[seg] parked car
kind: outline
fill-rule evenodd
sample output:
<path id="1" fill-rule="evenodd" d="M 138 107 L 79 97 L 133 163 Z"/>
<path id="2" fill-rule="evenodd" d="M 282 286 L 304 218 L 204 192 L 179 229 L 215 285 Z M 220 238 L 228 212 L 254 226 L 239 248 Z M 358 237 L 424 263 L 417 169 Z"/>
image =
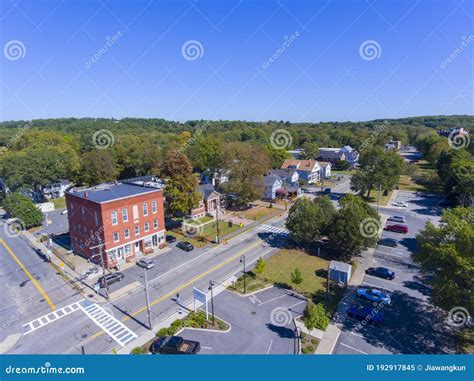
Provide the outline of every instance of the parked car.
<path id="1" fill-rule="evenodd" d="M 168 243 L 172 243 L 176 241 L 176 237 L 175 237 L 171 235 L 166 235 L 166 242 Z"/>
<path id="2" fill-rule="evenodd" d="M 198 354 L 201 348 L 200 343 L 196 341 L 186 340 L 179 336 L 167 336 L 163 337 L 160 337 L 153 341 L 150 347 L 150 352 L 153 354 Z"/>
<path id="3" fill-rule="evenodd" d="M 397 241 L 395 239 L 389 238 L 383 238 L 378 241 L 378 243 L 379 245 L 393 247 L 397 247 L 398 245 Z"/>
<path id="4" fill-rule="evenodd" d="M 194 248 L 194 247 L 190 242 L 184 241 L 180 241 L 182 242 L 178 242 L 178 244 L 176 246 L 181 249 L 188 252 L 193 250 Z"/>
<path id="5" fill-rule="evenodd" d="M 61 213 L 61 215 L 64 215 L 68 213 L 67 209 L 64 209 Z"/>
<path id="6" fill-rule="evenodd" d="M 395 272 L 384 267 L 369 267 L 365 272 L 366 274 L 386 279 L 391 280 L 395 279 Z"/>
<path id="7" fill-rule="evenodd" d="M 399 201 L 397 201 L 393 203 L 393 206 L 402 207 L 407 207 L 407 203 L 405 202 Z"/>
<path id="8" fill-rule="evenodd" d="M 405 217 L 401 216 L 392 216 L 388 218 L 388 221 L 401 223 L 405 223 L 406 221 Z"/>
<path id="9" fill-rule="evenodd" d="M 365 307 L 351 306 L 347 311 L 348 316 L 356 319 L 370 321 L 368 322 L 382 323 L 383 319 L 382 315 L 380 313 L 376 312 L 371 308 L 369 307 Z"/>
<path id="10" fill-rule="evenodd" d="M 390 304 L 391 302 L 391 297 L 386 293 L 380 290 L 373 288 L 368 288 L 362 287 L 357 290 L 356 296 L 361 299 L 368 300 L 379 303 L 380 302 L 382 302 L 386 304 Z"/>
<path id="11" fill-rule="evenodd" d="M 147 269 L 150 269 L 154 267 L 154 261 L 150 259 L 148 259 L 144 258 L 146 259 L 141 259 L 136 262 L 136 264 L 140 267 Z"/>
<path id="12" fill-rule="evenodd" d="M 124 279 L 124 274 L 120 272 L 114 272 L 116 273 L 111 273 L 106 275 L 104 280 L 104 277 L 100 277 L 98 280 L 98 283 L 100 287 L 104 288 L 106 284 L 110 286 L 111 285 L 120 281 Z"/>
<path id="13" fill-rule="evenodd" d="M 384 228 L 385 230 L 394 232 L 406 234 L 409 231 L 407 226 L 405 225 L 396 224 L 394 225 L 388 225 Z"/>
<path id="14" fill-rule="evenodd" d="M 324 191 L 325 194 L 330 194 L 331 192 L 331 188 L 325 188 Z"/>

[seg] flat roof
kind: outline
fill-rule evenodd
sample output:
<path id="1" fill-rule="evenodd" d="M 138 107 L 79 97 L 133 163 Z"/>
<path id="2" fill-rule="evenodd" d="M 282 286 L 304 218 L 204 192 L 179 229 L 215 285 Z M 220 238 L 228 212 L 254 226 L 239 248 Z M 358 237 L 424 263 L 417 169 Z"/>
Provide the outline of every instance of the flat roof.
<path id="1" fill-rule="evenodd" d="M 131 197 L 148 193 L 161 191 L 162 189 L 134 184 L 124 183 L 119 183 L 115 184 L 107 184 L 85 189 L 78 190 L 74 192 L 73 190 L 69 191 L 68 193 L 78 197 L 99 203 L 103 203 L 120 199 Z"/>

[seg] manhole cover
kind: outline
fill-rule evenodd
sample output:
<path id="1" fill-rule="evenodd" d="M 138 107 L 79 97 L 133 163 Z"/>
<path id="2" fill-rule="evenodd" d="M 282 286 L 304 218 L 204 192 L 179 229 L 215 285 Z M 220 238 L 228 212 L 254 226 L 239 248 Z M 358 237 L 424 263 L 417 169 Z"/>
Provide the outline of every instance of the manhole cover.
<path id="1" fill-rule="evenodd" d="M 86 334 L 82 334 L 84 335 L 81 335 L 82 340 L 83 339 L 87 338 L 88 335 Z"/>

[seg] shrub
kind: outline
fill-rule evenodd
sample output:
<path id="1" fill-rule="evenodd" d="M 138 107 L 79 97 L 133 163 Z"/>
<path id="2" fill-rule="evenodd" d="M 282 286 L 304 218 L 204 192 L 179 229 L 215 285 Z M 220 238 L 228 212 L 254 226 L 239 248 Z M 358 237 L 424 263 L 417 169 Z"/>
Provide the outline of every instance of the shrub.
<path id="1" fill-rule="evenodd" d="M 221 320 L 218 320 L 218 326 L 220 330 L 226 330 L 227 328 L 227 324 Z"/>
<path id="2" fill-rule="evenodd" d="M 291 281 L 296 284 L 298 284 L 302 283 L 303 279 L 301 272 L 298 268 L 295 268 L 293 272 L 291 274 Z"/>
<path id="3" fill-rule="evenodd" d="M 259 274 L 263 272 L 265 268 L 265 263 L 262 257 L 260 257 L 257 261 L 255 269 L 255 272 Z"/>
<path id="4" fill-rule="evenodd" d="M 303 321 L 307 329 L 311 330 L 315 328 L 323 330 L 326 328 L 329 323 L 329 319 L 325 310 L 324 306 L 321 304 L 314 304 L 313 302 L 309 301 L 303 313 Z"/>
<path id="5" fill-rule="evenodd" d="M 145 354 L 149 352 L 145 349 L 146 348 L 141 347 L 136 347 L 132 349 L 130 353 L 136 355 Z"/>

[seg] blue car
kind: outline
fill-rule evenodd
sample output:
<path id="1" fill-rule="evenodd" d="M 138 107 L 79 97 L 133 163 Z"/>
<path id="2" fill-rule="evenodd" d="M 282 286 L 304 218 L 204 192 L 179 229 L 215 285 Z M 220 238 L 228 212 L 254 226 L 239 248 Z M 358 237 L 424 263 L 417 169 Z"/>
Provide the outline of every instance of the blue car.
<path id="1" fill-rule="evenodd" d="M 386 293 L 380 290 L 372 288 L 373 289 L 367 288 L 359 288 L 356 295 L 358 298 L 368 300 L 379 303 L 382 302 L 388 305 L 389 304 L 391 303 L 391 299 L 389 295 Z"/>
<path id="2" fill-rule="evenodd" d="M 359 320 L 364 320 L 368 322 L 382 323 L 383 319 L 382 315 L 380 313 L 376 312 L 371 308 L 369 307 L 365 307 L 351 306 L 347 311 L 347 315 L 350 317 L 355 318 Z"/>

